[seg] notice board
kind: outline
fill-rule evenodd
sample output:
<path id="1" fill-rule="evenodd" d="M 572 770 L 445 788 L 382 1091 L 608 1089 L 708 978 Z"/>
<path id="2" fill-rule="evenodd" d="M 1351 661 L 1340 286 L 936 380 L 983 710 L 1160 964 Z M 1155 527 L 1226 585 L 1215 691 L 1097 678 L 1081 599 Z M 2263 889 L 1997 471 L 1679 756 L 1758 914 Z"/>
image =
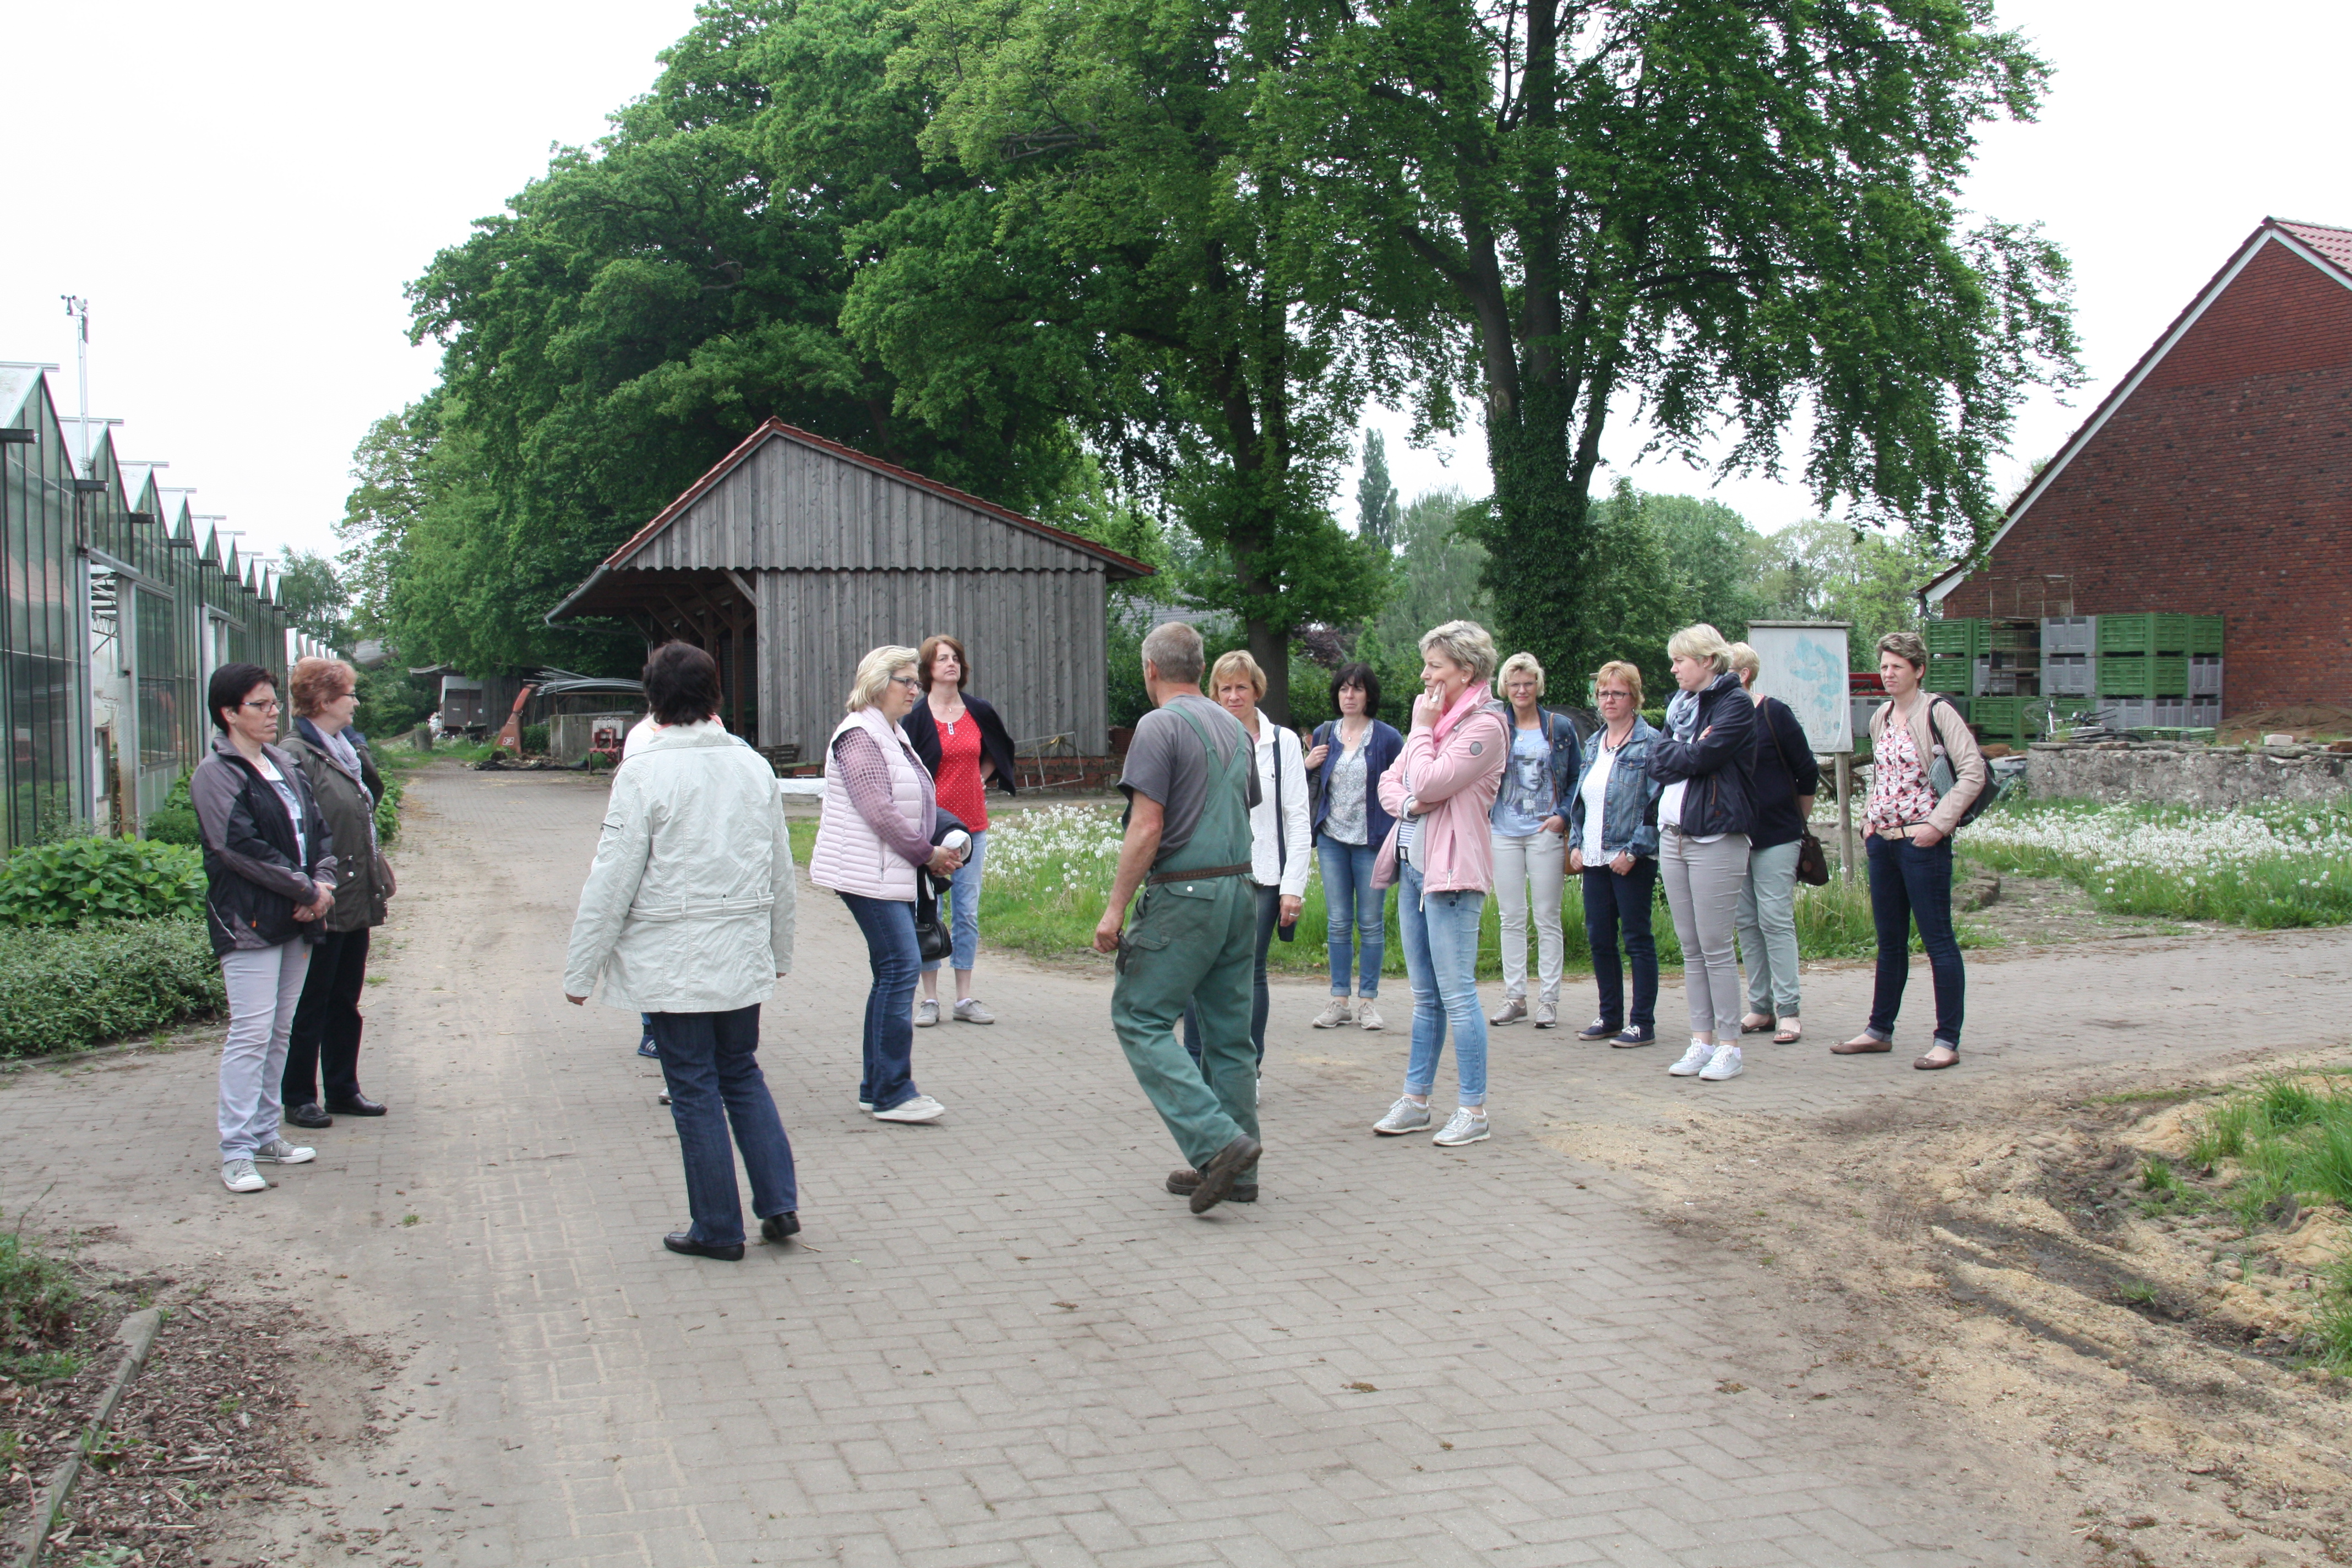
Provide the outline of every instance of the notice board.
<path id="1" fill-rule="evenodd" d="M 1853 751 L 1853 743 L 1848 679 L 1848 623 L 1798 623 L 1750 622 L 1746 640 L 1756 649 L 1760 666 L 1755 689 L 1784 701 L 1796 715 L 1815 754 L 1831 755 Z"/>

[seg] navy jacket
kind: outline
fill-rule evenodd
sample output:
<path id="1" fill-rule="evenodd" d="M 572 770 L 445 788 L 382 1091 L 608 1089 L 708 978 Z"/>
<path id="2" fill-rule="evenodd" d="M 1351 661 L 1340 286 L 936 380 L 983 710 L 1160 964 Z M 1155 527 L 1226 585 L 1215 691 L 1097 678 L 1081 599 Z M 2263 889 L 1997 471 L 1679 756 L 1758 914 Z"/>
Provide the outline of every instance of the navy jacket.
<path id="1" fill-rule="evenodd" d="M 1758 725 L 1754 702 L 1736 675 L 1725 670 L 1696 696 L 1698 710 L 1691 742 L 1678 741 L 1667 731 L 1650 745 L 1647 764 L 1651 776 L 1665 784 L 1688 780 L 1682 804 L 1679 826 L 1691 837 L 1751 831 L 1754 826 L 1753 777 Z"/>
<path id="2" fill-rule="evenodd" d="M 1757 707 L 1757 741 L 1753 774 L 1754 824 L 1750 830 L 1751 848 L 1761 849 L 1798 841 L 1805 828 L 1797 808 L 1797 797 L 1819 794 L 1820 768 L 1800 721 L 1790 709 L 1778 699 L 1768 698 Z"/>
<path id="3" fill-rule="evenodd" d="M 1396 729 L 1374 718 L 1363 742 L 1366 767 L 1368 847 L 1377 850 L 1385 843 L 1395 820 L 1380 801 L 1378 785 L 1381 777 L 1401 755 L 1404 739 Z M 1313 731 L 1313 744 L 1330 746 L 1330 752 L 1309 779 L 1315 799 L 1311 826 L 1319 836 L 1329 810 L 1329 780 L 1340 752 L 1337 731 L 1337 720 L 1319 726 Z"/>

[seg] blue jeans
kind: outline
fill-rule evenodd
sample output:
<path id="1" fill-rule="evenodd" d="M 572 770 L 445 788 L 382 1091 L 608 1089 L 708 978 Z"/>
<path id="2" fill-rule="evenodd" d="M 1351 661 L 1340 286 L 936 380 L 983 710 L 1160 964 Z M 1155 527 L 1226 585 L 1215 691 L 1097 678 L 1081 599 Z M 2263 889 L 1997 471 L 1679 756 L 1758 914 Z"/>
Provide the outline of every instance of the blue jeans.
<path id="1" fill-rule="evenodd" d="M 1965 974 L 1950 912 L 1952 851 L 1948 839 L 1924 849 L 1906 840 L 1886 840 L 1874 834 L 1864 839 L 1877 952 L 1876 973 L 1869 1029 L 1877 1037 L 1891 1039 L 1908 975 L 1910 930 L 1915 921 L 1931 966 L 1937 1016 L 1934 1039 L 1958 1049 L 1964 1010 Z"/>
<path id="2" fill-rule="evenodd" d="M 971 832 L 967 859 L 951 877 L 950 892 L 946 895 L 952 943 L 950 968 L 966 973 L 975 969 L 982 866 L 987 831 Z M 935 973 L 941 965 L 937 960 L 923 963 L 922 973 Z"/>
<path id="3" fill-rule="evenodd" d="M 1343 844 L 1327 836 L 1318 836 L 1317 847 L 1327 906 L 1327 938 L 1331 994 L 1343 998 L 1349 994 L 1351 960 L 1355 960 L 1357 994 L 1366 1000 L 1376 997 L 1385 948 L 1384 913 L 1387 892 L 1371 884 L 1379 847 Z"/>
<path id="4" fill-rule="evenodd" d="M 919 1092 L 911 1080 L 912 1000 L 920 967 L 912 901 L 877 900 L 845 892 L 840 895 L 866 939 L 873 980 L 866 1008 L 863 1035 L 863 1071 L 858 1099 L 877 1110 L 888 1110 L 915 1097 Z"/>
<path id="5" fill-rule="evenodd" d="M 1461 1106 L 1483 1107 L 1486 1097 L 1487 1031 L 1475 981 L 1483 891 L 1435 891 L 1423 896 L 1420 868 L 1408 862 L 1401 865 L 1398 887 L 1400 928 L 1414 1007 L 1405 1093 L 1418 1097 L 1430 1094 L 1450 1022 L 1454 1033 Z"/>
<path id="6" fill-rule="evenodd" d="M 745 1233 L 729 1131 L 751 1183 L 753 1212 L 762 1219 L 798 1208 L 795 1172 L 790 1143 L 756 1058 L 761 1009 L 757 1004 L 731 1011 L 709 1013 L 658 1013 L 646 1016 L 658 1048 L 687 1179 L 692 1239 L 706 1246 L 727 1247 L 743 1243 Z"/>
<path id="7" fill-rule="evenodd" d="M 1586 930 L 1599 996 L 1597 1019 L 1617 1028 L 1629 1022 L 1619 949 L 1620 935 L 1632 970 L 1631 1024 L 1644 1033 L 1655 1032 L 1654 1010 L 1659 986 L 1659 970 L 1652 923 L 1658 866 L 1654 858 L 1636 855 L 1630 870 L 1621 876 L 1607 865 L 1587 866 L 1581 874 Z"/>

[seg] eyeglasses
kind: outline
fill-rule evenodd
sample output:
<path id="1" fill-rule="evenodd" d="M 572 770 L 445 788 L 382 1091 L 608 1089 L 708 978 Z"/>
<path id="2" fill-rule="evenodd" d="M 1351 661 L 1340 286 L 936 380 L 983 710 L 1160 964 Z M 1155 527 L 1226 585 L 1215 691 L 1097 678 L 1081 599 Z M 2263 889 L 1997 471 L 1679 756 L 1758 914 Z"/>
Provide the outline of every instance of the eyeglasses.
<path id="1" fill-rule="evenodd" d="M 919 678 L 912 676 L 894 676 L 888 678 L 890 682 L 911 689 L 919 689 L 920 683 Z"/>
<path id="2" fill-rule="evenodd" d="M 248 701 L 238 704 L 242 708 L 247 708 L 264 712 L 276 712 L 280 710 L 281 705 L 278 700 L 273 700 L 263 701 Z"/>
<path id="3" fill-rule="evenodd" d="M 1615 689 L 1599 691 L 1596 696 L 1599 700 L 1633 700 L 1633 693 L 1626 690 Z"/>

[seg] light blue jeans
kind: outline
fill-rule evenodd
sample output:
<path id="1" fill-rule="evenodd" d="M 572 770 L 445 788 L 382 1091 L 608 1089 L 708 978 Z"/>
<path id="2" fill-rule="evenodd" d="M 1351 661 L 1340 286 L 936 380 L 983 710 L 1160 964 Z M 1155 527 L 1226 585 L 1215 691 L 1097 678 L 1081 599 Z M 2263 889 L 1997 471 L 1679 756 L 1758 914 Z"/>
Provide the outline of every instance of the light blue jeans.
<path id="1" fill-rule="evenodd" d="M 981 887 L 987 831 L 971 832 L 968 858 L 951 877 L 950 891 L 944 896 L 951 935 L 950 965 L 954 971 L 969 973 L 976 967 Z M 923 973 L 935 973 L 941 965 L 938 960 L 924 962 Z"/>
<path id="2" fill-rule="evenodd" d="M 1423 1098 L 1431 1092 L 1450 1022 L 1454 1035 L 1461 1106 L 1481 1108 L 1486 1100 L 1487 1030 L 1474 977 L 1485 893 L 1470 890 L 1423 893 L 1421 869 L 1409 862 L 1401 865 L 1398 889 L 1400 927 L 1413 1007 L 1412 1039 L 1405 1085 L 1406 1094 Z"/>
<path id="3" fill-rule="evenodd" d="M 1378 846 L 1344 844 L 1322 834 L 1316 842 L 1327 907 L 1327 939 L 1331 995 L 1348 997 L 1353 967 L 1358 994 L 1367 1000 L 1376 997 L 1385 951 L 1384 915 L 1387 891 L 1373 886 L 1373 871 L 1378 857 Z"/>

